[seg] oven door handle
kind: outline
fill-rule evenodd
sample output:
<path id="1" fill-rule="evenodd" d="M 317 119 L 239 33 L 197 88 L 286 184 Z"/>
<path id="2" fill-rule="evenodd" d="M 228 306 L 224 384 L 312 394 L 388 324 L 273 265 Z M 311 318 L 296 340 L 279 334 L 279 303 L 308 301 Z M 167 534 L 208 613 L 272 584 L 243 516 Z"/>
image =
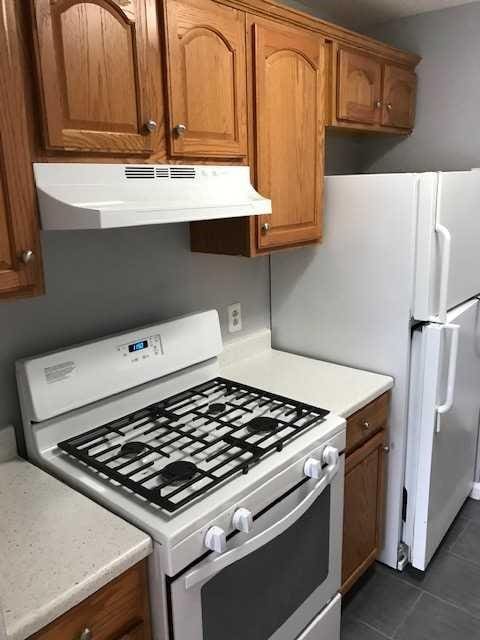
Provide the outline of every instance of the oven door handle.
<path id="1" fill-rule="evenodd" d="M 230 565 L 248 555 L 268 543 L 288 529 L 292 525 L 308 510 L 322 492 L 329 484 L 338 471 L 340 460 L 338 453 L 330 464 L 326 467 L 323 475 L 303 500 L 291 511 L 278 521 L 255 536 L 247 540 L 241 545 L 226 551 L 222 554 L 210 556 L 202 565 L 186 574 L 185 579 L 185 586 L 187 590 L 204 581 Z"/>

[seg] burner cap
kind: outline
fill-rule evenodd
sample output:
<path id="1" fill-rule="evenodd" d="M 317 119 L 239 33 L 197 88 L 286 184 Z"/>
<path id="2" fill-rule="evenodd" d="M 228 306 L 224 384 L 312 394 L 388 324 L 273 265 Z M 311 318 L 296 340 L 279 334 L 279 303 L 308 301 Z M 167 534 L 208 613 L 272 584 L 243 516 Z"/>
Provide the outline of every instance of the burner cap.
<path id="1" fill-rule="evenodd" d="M 275 419 L 270 417 L 264 416 L 259 416 L 254 418 L 246 425 L 248 430 L 252 433 L 266 433 L 270 432 L 273 433 L 277 431 L 280 427 L 280 423 Z"/>
<path id="2" fill-rule="evenodd" d="M 120 451 L 120 455 L 127 457 L 133 457 L 147 451 L 148 447 L 143 442 L 137 441 L 129 441 L 121 446 Z"/>
<path id="3" fill-rule="evenodd" d="M 218 414 L 216 413 L 221 413 L 226 410 L 226 405 L 223 403 L 213 403 L 209 405 L 208 410 L 211 413 Z"/>
<path id="4" fill-rule="evenodd" d="M 161 472 L 161 476 L 164 481 L 170 484 L 174 484 L 186 482 L 192 479 L 197 473 L 197 468 L 194 463 L 186 461 L 175 461 L 162 468 Z"/>

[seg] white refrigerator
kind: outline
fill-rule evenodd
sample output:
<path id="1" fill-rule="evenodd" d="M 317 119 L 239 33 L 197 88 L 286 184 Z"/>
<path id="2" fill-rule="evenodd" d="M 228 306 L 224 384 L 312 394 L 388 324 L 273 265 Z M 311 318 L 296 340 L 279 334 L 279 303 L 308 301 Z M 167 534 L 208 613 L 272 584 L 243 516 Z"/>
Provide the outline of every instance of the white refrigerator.
<path id="1" fill-rule="evenodd" d="M 389 428 L 390 452 L 388 459 L 384 547 L 380 560 L 393 567 L 402 566 L 406 557 L 417 568 L 424 570 L 474 484 L 480 403 L 480 348 L 479 303 L 476 296 L 480 294 L 480 170 L 466 172 L 327 176 L 324 235 L 321 245 L 272 255 L 271 260 L 272 333 L 273 347 L 394 376 L 395 380 Z"/>

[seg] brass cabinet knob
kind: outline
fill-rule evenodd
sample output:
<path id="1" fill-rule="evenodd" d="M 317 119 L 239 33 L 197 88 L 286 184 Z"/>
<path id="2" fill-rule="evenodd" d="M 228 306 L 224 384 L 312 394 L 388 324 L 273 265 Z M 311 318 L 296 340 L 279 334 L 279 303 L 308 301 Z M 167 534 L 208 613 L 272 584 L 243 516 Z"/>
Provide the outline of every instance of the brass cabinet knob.
<path id="1" fill-rule="evenodd" d="M 381 108 L 383 103 L 381 99 L 377 99 L 375 103 L 375 107 L 378 109 Z"/>
<path id="2" fill-rule="evenodd" d="M 387 110 L 390 111 L 393 109 L 393 105 L 390 103 L 389 102 L 386 106 Z"/>
<path id="3" fill-rule="evenodd" d="M 148 133 L 153 133 L 157 128 L 157 122 L 154 120 L 148 120 L 145 124 L 145 128 Z"/>
<path id="4" fill-rule="evenodd" d="M 88 628 L 86 627 L 81 633 L 79 637 L 79 640 L 93 640 L 93 635 L 92 631 Z"/>
<path id="5" fill-rule="evenodd" d="M 364 421 L 362 424 L 362 429 L 367 430 L 371 429 L 370 428 L 370 423 L 368 421 Z"/>
<path id="6" fill-rule="evenodd" d="M 267 233 L 270 229 L 270 224 L 268 223 L 264 223 L 261 228 L 263 233 Z"/>
<path id="7" fill-rule="evenodd" d="M 175 131 L 176 135 L 180 137 L 181 136 L 185 134 L 187 130 L 187 128 L 185 124 L 180 123 L 175 126 Z"/>
<path id="8" fill-rule="evenodd" d="M 21 261 L 26 265 L 30 263 L 34 260 L 34 254 L 32 250 L 25 250 L 21 253 L 20 257 Z"/>
<path id="9" fill-rule="evenodd" d="M 383 450 L 387 455 L 390 451 L 390 446 L 388 445 L 385 445 L 383 448 Z"/>

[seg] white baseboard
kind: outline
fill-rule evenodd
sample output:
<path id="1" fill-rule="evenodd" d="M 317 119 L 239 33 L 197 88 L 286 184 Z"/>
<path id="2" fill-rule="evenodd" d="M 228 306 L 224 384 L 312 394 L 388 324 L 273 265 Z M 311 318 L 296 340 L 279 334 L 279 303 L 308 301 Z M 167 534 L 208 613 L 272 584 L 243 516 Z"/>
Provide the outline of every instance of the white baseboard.
<path id="1" fill-rule="evenodd" d="M 474 482 L 473 485 L 472 490 L 470 494 L 470 497 L 475 500 L 480 500 L 480 482 Z"/>

